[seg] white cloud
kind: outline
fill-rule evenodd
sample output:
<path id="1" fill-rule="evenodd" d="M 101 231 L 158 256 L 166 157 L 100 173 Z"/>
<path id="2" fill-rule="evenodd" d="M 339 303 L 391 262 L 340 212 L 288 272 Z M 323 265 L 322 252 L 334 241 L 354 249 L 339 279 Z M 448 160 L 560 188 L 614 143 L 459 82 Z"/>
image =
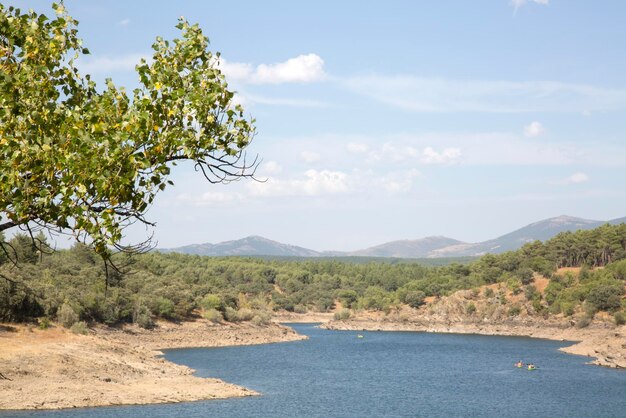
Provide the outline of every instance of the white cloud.
<path id="1" fill-rule="evenodd" d="M 510 3 L 514 8 L 516 12 L 520 7 L 521 7 L 525 5 L 530 2 L 534 2 L 534 3 L 542 5 L 547 5 L 549 4 L 549 0 L 511 0 Z"/>
<path id="2" fill-rule="evenodd" d="M 347 150 L 352 153 L 364 153 L 368 151 L 369 149 L 368 145 L 363 143 L 357 142 L 349 142 L 346 146 Z"/>
<path id="3" fill-rule="evenodd" d="M 298 179 L 284 180 L 270 179 L 266 182 L 262 183 L 248 183 L 248 189 L 252 196 L 264 197 L 295 196 L 311 196 L 332 195 L 348 193 L 352 190 L 349 178 L 346 173 L 339 171 L 324 170 L 320 171 L 311 169 L 306 171 L 303 178 Z"/>
<path id="4" fill-rule="evenodd" d="M 307 163 L 311 164 L 319 161 L 321 157 L 318 153 L 311 151 L 305 151 L 307 150 L 300 152 L 300 157 Z"/>
<path id="5" fill-rule="evenodd" d="M 589 177 L 586 173 L 578 172 L 573 174 L 567 178 L 566 183 L 572 184 L 576 184 L 583 183 L 589 181 Z"/>
<path id="6" fill-rule="evenodd" d="M 283 171 L 282 166 L 280 166 L 277 162 L 273 161 L 269 161 L 260 165 L 260 167 L 263 174 L 272 175 L 280 174 Z"/>
<path id="7" fill-rule="evenodd" d="M 461 156 L 461 150 L 458 148 L 446 148 L 439 152 L 435 151 L 432 147 L 427 147 L 422 151 L 421 162 L 428 164 L 451 164 L 457 161 Z"/>
<path id="8" fill-rule="evenodd" d="M 120 26 L 128 26 L 131 22 L 132 21 L 128 18 L 126 18 L 116 23 Z"/>
<path id="9" fill-rule="evenodd" d="M 534 121 L 528 125 L 524 127 L 524 132 L 525 136 L 530 137 L 537 137 L 541 135 L 545 132 L 545 130 L 543 126 L 540 122 Z"/>
<path id="10" fill-rule="evenodd" d="M 310 83 L 324 80 L 327 76 L 324 70 L 324 62 L 322 58 L 315 54 L 312 53 L 304 55 L 300 55 L 282 62 L 271 64 L 261 64 L 255 67 L 248 63 L 231 63 L 220 57 L 219 66 L 229 79 L 235 80 L 243 83 L 258 84 L 306 83 Z"/>
<path id="11" fill-rule="evenodd" d="M 579 184 L 588 182 L 591 178 L 585 173 L 581 172 L 577 172 L 565 178 L 550 182 L 550 184 L 559 186 L 566 185 Z"/>
<path id="12" fill-rule="evenodd" d="M 388 161 L 401 162 L 409 160 L 413 160 L 417 158 L 421 155 L 418 149 L 411 145 L 407 145 L 404 141 L 395 141 L 391 142 L 385 142 L 379 150 L 373 150 L 370 152 L 368 161 Z"/>
<path id="13" fill-rule="evenodd" d="M 187 205 L 198 207 L 204 207 L 208 206 L 228 204 L 236 201 L 240 201 L 244 199 L 244 197 L 241 193 L 233 192 L 221 192 L 212 191 L 199 194 L 184 193 L 180 194 L 175 197 L 175 202 L 186 206 Z"/>
<path id="14" fill-rule="evenodd" d="M 476 112 L 499 113 L 542 112 L 556 112 L 579 113 L 585 111 L 602 111 L 626 108 L 626 89 L 604 88 L 587 85 L 545 81 L 496 81 L 454 80 L 439 78 L 423 78 L 412 76 L 389 76 L 371 75 L 350 77 L 341 81 L 341 85 L 353 92 L 410 112 L 424 113 L 435 112 Z"/>
<path id="15" fill-rule="evenodd" d="M 308 108 L 325 108 L 330 106 L 329 104 L 324 102 L 306 99 L 277 98 L 266 97 L 262 96 L 244 94 L 245 100 L 246 100 L 252 103 L 255 103 L 273 106 L 303 107 Z"/>
<path id="16" fill-rule="evenodd" d="M 393 194 L 406 192 L 410 191 L 413 185 L 414 179 L 422 176 L 421 172 L 416 169 L 410 169 L 406 171 L 390 173 L 382 178 L 378 183 L 389 193 Z"/>
<path id="17" fill-rule="evenodd" d="M 142 58 L 149 62 L 151 61 L 151 54 L 147 53 L 143 54 L 137 53 L 129 54 L 117 56 L 102 56 L 98 57 L 94 56 L 81 57 L 77 62 L 77 65 L 81 72 L 92 74 L 116 72 L 134 71 L 135 66 L 139 63 Z"/>

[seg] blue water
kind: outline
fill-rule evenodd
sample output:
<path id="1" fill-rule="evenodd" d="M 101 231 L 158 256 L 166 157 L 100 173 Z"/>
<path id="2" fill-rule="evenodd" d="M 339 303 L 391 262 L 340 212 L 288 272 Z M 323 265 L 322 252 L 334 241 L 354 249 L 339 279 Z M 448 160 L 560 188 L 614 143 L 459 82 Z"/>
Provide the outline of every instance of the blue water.
<path id="1" fill-rule="evenodd" d="M 298 332 L 310 336 L 309 340 L 269 345 L 207 349 L 183 349 L 166 351 L 166 359 L 195 368 L 198 375 L 215 377 L 259 391 L 264 396 L 247 398 L 162 405 L 94 408 L 48 412 L 24 412 L 0 413 L 1 417 L 120 417 L 332 417 L 626 417 L 626 372 L 586 365 L 587 358 L 565 354 L 556 350 L 565 343 L 529 338 L 434 334 L 402 332 L 360 332 L 365 338 L 357 338 L 357 332 L 321 330 L 310 324 L 292 324 Z M 514 368 L 513 363 L 519 359 L 537 364 L 540 370 L 532 371 Z"/>

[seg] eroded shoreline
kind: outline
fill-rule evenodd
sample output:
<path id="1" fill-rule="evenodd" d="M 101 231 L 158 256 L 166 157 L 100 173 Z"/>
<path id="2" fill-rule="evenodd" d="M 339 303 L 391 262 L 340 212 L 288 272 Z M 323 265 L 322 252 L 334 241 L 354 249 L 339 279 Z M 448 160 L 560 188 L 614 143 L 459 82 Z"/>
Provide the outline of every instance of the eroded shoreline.
<path id="1" fill-rule="evenodd" d="M 217 347 L 274 343 L 306 339 L 291 328 L 274 323 L 266 326 L 257 326 L 249 323 L 216 325 L 204 320 L 178 324 L 163 322 L 157 329 L 147 330 L 131 326 L 120 328 L 98 327 L 87 335 L 75 335 L 59 326 L 45 331 L 22 325 L 6 324 L 0 327 L 0 373 L 11 380 L 0 380 L 0 410 L 51 409 L 121 405 L 168 403 L 259 395 L 254 391 L 213 378 L 201 378 L 193 375 L 194 370 L 165 360 L 160 350 L 193 347 Z M 333 320 L 331 314 L 283 314 L 274 319 L 281 322 L 322 322 L 321 327 L 334 330 L 411 331 L 443 333 L 519 336 L 574 342 L 560 350 L 568 353 L 594 358 L 590 363 L 615 368 L 626 368 L 626 326 L 617 327 L 601 321 L 581 330 L 562 321 L 484 323 L 463 321 L 438 321 L 427 318 L 408 320 L 392 315 L 369 315 L 343 320 Z"/>
<path id="2" fill-rule="evenodd" d="M 131 326 L 115 329 L 98 327 L 87 335 L 76 335 L 59 327 L 42 331 L 25 325 L 5 324 L 0 329 L 0 373 L 8 379 L 0 379 L 0 410 L 51 409 L 104 406 L 167 403 L 259 395 L 254 391 L 216 379 L 196 377 L 193 369 L 164 360 L 160 350 L 187 347 L 216 347 L 273 343 L 306 339 L 290 328 L 275 324 L 257 326 L 249 323 L 216 325 L 204 320 L 180 323 L 161 323 L 157 329 L 147 330 Z"/>

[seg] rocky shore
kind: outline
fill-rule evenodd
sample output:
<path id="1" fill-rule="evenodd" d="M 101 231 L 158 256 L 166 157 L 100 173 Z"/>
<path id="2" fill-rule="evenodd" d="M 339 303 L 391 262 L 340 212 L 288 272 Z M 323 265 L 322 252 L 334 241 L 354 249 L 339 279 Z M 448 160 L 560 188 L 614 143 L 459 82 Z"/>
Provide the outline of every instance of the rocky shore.
<path id="1" fill-rule="evenodd" d="M 258 395 L 253 391 L 215 379 L 207 379 L 193 376 L 193 369 L 166 361 L 158 350 L 187 347 L 213 347 L 272 343 L 299 340 L 305 338 L 289 328 L 276 324 L 257 326 L 249 323 L 216 325 L 204 320 L 176 324 L 163 322 L 154 329 L 146 330 L 132 326 L 117 328 L 98 327 L 90 330 L 89 335 L 76 335 L 60 327 L 42 330 L 30 326 L 0 323 L 0 410 L 35 409 L 54 409 L 97 406 L 166 403 Z"/>

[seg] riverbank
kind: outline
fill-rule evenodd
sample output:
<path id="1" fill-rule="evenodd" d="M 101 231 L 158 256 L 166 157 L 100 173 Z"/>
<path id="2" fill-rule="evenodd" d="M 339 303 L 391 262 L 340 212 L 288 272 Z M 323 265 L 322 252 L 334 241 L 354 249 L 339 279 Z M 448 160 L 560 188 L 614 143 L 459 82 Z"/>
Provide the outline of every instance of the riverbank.
<path id="1" fill-rule="evenodd" d="M 521 336 L 562 341 L 572 341 L 574 344 L 559 349 L 567 353 L 593 358 L 590 363 L 602 366 L 616 368 L 626 368 L 626 326 L 618 327 L 608 323 L 600 322 L 593 323 L 585 328 L 577 328 L 566 321 L 534 319 L 526 323 L 517 323 L 513 321 L 504 321 L 497 323 L 486 323 L 463 321 L 448 321 L 444 322 L 430 321 L 426 318 L 410 320 L 392 315 L 364 318 L 356 318 L 345 320 L 330 321 L 321 325 L 322 328 L 334 330 L 405 331 L 440 333 L 472 334 L 511 336 Z"/>
<path id="2" fill-rule="evenodd" d="M 147 330 L 132 326 L 117 328 L 98 327 L 90 330 L 89 335 L 76 335 L 61 327 L 42 330 L 26 325 L 0 324 L 0 409 L 51 409 L 119 405 L 167 403 L 259 395 L 254 391 L 216 379 L 193 377 L 194 370 L 165 360 L 159 350 L 188 347 L 220 347 L 224 346 L 262 344 L 299 340 L 305 338 L 289 328 L 276 324 L 257 326 L 249 323 L 231 324 L 216 324 L 200 319 L 178 324 L 162 322 L 154 329 Z"/>

